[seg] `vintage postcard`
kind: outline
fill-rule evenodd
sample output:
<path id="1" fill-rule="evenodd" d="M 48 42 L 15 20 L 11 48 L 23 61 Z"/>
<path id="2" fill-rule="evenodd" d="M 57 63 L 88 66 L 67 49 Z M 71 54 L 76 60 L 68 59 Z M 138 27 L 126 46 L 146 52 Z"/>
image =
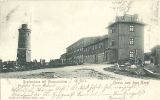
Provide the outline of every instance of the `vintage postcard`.
<path id="1" fill-rule="evenodd" d="M 0 0 L 0 100 L 82 100 L 86 99 L 95 100 L 159 100 L 160 88 L 160 21 L 160 0 L 27 0 Z"/>

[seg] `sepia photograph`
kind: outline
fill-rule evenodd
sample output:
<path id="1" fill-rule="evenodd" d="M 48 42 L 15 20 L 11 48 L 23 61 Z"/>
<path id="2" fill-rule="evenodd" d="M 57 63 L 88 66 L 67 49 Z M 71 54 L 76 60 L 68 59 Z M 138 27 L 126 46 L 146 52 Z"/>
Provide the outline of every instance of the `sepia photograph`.
<path id="1" fill-rule="evenodd" d="M 160 0 L 28 0 L 0 0 L 0 90 L 0 100 L 80 100 L 85 99 L 116 100 L 159 100 L 158 96 L 160 87 L 160 25 Z"/>

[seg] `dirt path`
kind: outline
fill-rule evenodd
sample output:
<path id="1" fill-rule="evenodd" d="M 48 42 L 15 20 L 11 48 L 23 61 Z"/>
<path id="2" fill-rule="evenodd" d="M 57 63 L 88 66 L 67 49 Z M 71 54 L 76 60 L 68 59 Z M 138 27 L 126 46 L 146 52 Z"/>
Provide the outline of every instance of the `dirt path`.
<path id="1" fill-rule="evenodd" d="M 3 78 L 84 78 L 82 77 L 86 78 L 90 78 L 105 79 L 115 79 L 113 78 L 120 79 L 131 79 L 131 77 L 128 77 L 123 75 L 119 75 L 111 72 L 105 71 L 104 72 L 104 68 L 112 66 L 113 65 L 105 64 L 93 64 L 91 65 L 83 65 L 73 66 L 69 66 L 57 68 L 51 68 L 41 69 L 29 71 L 17 72 L 1 73 L 0 72 L 0 77 Z"/>

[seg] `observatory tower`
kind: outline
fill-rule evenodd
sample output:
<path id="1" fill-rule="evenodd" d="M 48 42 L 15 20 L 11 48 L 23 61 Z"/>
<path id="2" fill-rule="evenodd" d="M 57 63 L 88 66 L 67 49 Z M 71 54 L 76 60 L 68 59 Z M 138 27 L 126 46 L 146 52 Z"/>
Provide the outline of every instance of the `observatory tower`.
<path id="1" fill-rule="evenodd" d="M 17 63 L 21 65 L 27 64 L 26 63 L 31 61 L 31 47 L 30 43 L 31 35 L 30 37 L 31 33 L 31 30 L 29 29 L 27 24 L 22 24 L 21 28 L 19 30 L 18 46 L 17 53 Z"/>

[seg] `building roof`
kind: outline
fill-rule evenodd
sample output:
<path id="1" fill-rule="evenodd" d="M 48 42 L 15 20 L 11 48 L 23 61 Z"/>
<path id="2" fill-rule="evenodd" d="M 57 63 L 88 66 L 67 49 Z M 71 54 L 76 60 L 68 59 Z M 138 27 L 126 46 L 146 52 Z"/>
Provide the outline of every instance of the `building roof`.
<path id="1" fill-rule="evenodd" d="M 102 35 L 104 36 L 99 36 L 97 37 L 92 41 L 85 46 L 88 46 L 94 44 L 108 38 L 108 35 Z"/>
<path id="2" fill-rule="evenodd" d="M 103 40 L 109 37 L 107 36 L 109 35 L 102 35 L 104 36 L 100 36 L 90 37 L 86 37 L 82 38 L 68 47 L 66 48 L 68 49 L 74 45 L 75 44 L 79 42 L 83 41 L 83 45 L 84 47 L 95 43 Z"/>
<path id="3" fill-rule="evenodd" d="M 133 15 L 126 14 L 122 16 L 117 16 L 115 20 L 115 21 L 110 23 L 107 28 L 108 28 L 118 23 L 133 23 L 142 25 L 146 25 L 139 19 L 137 14 Z"/>
<path id="4" fill-rule="evenodd" d="M 67 47 L 66 49 L 69 49 L 70 47 L 74 47 L 72 46 L 79 42 L 83 41 L 87 38 L 82 38 L 80 39 Z"/>
<path id="5" fill-rule="evenodd" d="M 152 51 L 156 49 L 160 49 L 160 45 L 157 45 L 155 46 L 151 49 Z"/>

